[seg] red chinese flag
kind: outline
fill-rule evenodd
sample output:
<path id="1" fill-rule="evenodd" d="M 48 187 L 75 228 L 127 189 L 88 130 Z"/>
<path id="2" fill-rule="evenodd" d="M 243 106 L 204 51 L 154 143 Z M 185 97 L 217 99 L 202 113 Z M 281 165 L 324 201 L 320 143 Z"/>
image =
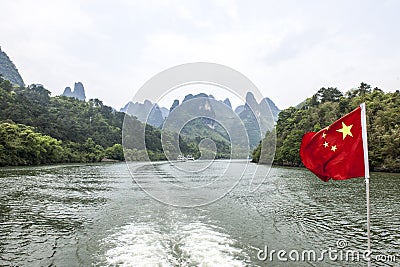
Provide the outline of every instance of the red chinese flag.
<path id="1" fill-rule="evenodd" d="M 306 167 L 322 180 L 327 182 L 331 179 L 338 180 L 344 180 L 346 179 L 365 176 L 364 155 L 361 116 L 361 107 L 358 108 L 346 115 L 329 126 L 318 132 L 312 132 L 306 133 L 303 137 L 300 149 L 300 156 L 303 163 Z"/>

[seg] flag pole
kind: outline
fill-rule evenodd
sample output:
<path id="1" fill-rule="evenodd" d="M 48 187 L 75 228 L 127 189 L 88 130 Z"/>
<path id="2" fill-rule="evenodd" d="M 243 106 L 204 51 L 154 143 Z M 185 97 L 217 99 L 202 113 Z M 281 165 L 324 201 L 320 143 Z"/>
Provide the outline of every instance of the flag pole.
<path id="1" fill-rule="evenodd" d="M 367 248 L 369 252 L 370 254 L 371 252 L 370 228 L 370 203 L 369 184 L 369 180 L 370 176 L 369 171 L 368 150 L 367 135 L 366 112 L 365 102 L 360 105 L 361 109 L 361 116 L 362 136 L 363 146 L 364 156 L 365 178 L 366 190 L 366 194 L 367 216 Z M 371 266 L 371 259 L 369 259 L 368 264 L 368 266 Z"/>

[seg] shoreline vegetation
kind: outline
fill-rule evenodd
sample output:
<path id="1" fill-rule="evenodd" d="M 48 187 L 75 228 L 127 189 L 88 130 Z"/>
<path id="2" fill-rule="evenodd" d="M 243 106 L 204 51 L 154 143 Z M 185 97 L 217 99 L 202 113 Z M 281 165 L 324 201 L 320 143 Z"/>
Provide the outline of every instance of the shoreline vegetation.
<path id="1" fill-rule="evenodd" d="M 274 165 L 299 167 L 303 167 L 299 154 L 299 150 L 302 137 L 305 132 L 316 132 L 329 125 L 354 109 L 359 105 L 364 102 L 366 103 L 369 158 L 370 170 L 382 172 L 400 172 L 400 94 L 399 90 L 386 93 L 377 87 L 373 88 L 369 85 L 362 82 L 358 88 L 352 89 L 343 94 L 336 88 L 330 87 L 326 88 L 322 88 L 315 94 L 297 106 L 286 109 L 281 111 L 275 128 L 275 132 L 267 132 L 266 136 L 276 133 L 276 147 Z M 258 163 L 265 163 L 268 159 L 260 158 L 261 153 L 261 149 L 267 150 L 267 146 L 261 146 L 261 141 L 258 146 L 253 152 L 252 161 Z M 262 142 L 267 142 L 267 137 Z"/>
<path id="2" fill-rule="evenodd" d="M 113 162 L 125 160 L 122 144 L 122 127 L 125 114 L 105 105 L 98 99 L 83 101 L 71 97 L 61 96 L 51 97 L 49 91 L 39 84 L 27 86 L 16 86 L 0 76 L 0 166 L 17 166 L 68 163 Z M 400 108 L 400 92 L 385 93 L 377 87 L 372 89 L 370 85 L 362 83 L 359 87 L 343 94 L 335 87 L 322 88 L 314 95 L 295 107 L 291 107 L 281 111 L 274 132 L 267 132 L 266 136 L 276 133 L 276 151 L 273 164 L 277 166 L 285 166 L 302 167 L 299 151 L 302 136 L 305 132 L 318 131 L 352 110 L 362 102 L 366 102 L 367 108 L 369 155 L 371 171 L 400 172 L 400 124 L 399 120 Z M 140 122 L 136 117 L 130 117 L 133 133 L 139 135 L 146 130 L 146 147 L 139 149 L 134 147 L 125 149 L 125 156 L 131 161 L 142 161 L 148 158 L 153 161 L 166 160 L 161 142 L 161 129 Z M 179 136 L 182 152 L 200 158 L 199 146 L 202 136 Z M 261 164 L 269 159 L 260 159 L 261 144 L 253 150 L 252 161 Z M 223 159 L 229 156 L 229 147 L 221 143 L 223 150 L 216 153 L 216 159 Z"/>
<path id="3" fill-rule="evenodd" d="M 49 91 L 39 84 L 35 84 L 27 86 L 17 86 L 0 76 L 0 166 L 14 166 L 37 165 L 59 163 L 80 163 L 99 162 L 105 160 L 115 160 L 120 161 L 124 160 L 124 153 L 122 145 L 122 127 L 126 113 L 116 111 L 111 107 L 104 105 L 102 101 L 94 98 L 84 102 L 73 97 L 61 96 L 51 97 Z M 130 116 L 130 130 L 132 135 L 140 137 L 145 130 L 146 146 L 134 144 L 133 147 L 126 147 L 125 154 L 129 160 L 145 160 L 149 157 L 151 161 L 166 160 L 161 142 L 161 132 L 158 128 L 142 123 L 135 117 Z M 199 140 L 193 138 L 180 136 L 181 149 L 183 153 L 192 155 L 197 158 L 201 156 L 198 146 Z M 217 153 L 216 158 L 224 158 L 228 153 L 228 147 L 224 146 L 222 153 Z"/>
<path id="4" fill-rule="evenodd" d="M 1 77 L 0 79 L 0 166 L 17 166 L 62 163 L 98 162 L 105 158 L 120 160 L 122 150 L 120 129 L 123 119 L 123 114 L 116 113 L 111 107 L 104 106 L 98 99 L 90 100 L 86 102 L 63 96 L 50 97 L 50 92 L 38 84 L 27 86 L 16 86 Z"/>

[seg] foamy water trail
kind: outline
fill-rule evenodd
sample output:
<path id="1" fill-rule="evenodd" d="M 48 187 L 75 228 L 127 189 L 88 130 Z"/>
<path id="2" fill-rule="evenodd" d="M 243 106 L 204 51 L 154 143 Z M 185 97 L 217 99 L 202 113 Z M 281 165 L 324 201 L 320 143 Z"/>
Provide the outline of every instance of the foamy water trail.
<path id="1" fill-rule="evenodd" d="M 199 266 L 205 267 L 210 266 L 245 266 L 245 261 L 249 256 L 239 248 L 235 247 L 236 241 L 232 239 L 228 234 L 221 233 L 217 227 L 211 225 L 197 222 L 186 224 L 181 224 L 175 225 L 166 231 L 166 229 L 161 229 L 158 225 L 133 223 L 123 227 L 117 232 L 104 240 L 105 244 L 110 247 L 105 253 L 107 264 L 110 266 Z"/>
<path id="2" fill-rule="evenodd" d="M 219 267 L 228 266 L 245 266 L 244 261 L 236 258 L 240 257 L 243 258 L 247 256 L 241 249 L 234 247 L 235 241 L 225 234 L 218 232 L 216 227 L 199 223 L 192 223 L 181 227 L 179 235 L 182 236 L 180 248 L 182 252 L 182 259 L 186 259 L 184 266 L 221 266 Z"/>

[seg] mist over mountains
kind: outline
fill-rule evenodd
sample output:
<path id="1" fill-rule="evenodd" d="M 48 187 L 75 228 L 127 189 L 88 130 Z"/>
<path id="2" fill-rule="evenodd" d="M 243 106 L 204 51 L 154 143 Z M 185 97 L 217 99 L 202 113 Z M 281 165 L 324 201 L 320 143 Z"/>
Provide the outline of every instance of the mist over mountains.
<path id="1" fill-rule="evenodd" d="M 168 115 L 170 111 L 166 108 L 160 108 L 157 104 L 153 104 L 150 100 L 145 100 L 144 103 L 140 103 L 136 102 L 136 103 L 131 102 L 127 103 L 124 107 L 120 109 L 120 112 L 123 112 L 133 116 L 136 116 L 139 121 L 144 122 L 153 126 L 157 127 L 161 127 L 165 119 Z"/>
<path id="2" fill-rule="evenodd" d="M 215 139 L 222 139 L 228 142 L 229 136 L 223 131 L 223 127 L 214 121 L 215 113 L 213 109 L 212 101 L 218 101 L 224 104 L 232 110 L 231 102 L 229 98 L 223 100 L 216 100 L 213 95 L 208 95 L 205 93 L 187 94 L 181 102 L 177 99 L 174 100 L 170 108 L 160 107 L 148 100 L 145 100 L 144 103 L 132 102 L 127 103 L 120 111 L 137 117 L 139 121 L 147 123 L 155 127 L 161 128 L 165 120 L 173 110 L 181 106 L 186 102 L 192 100 L 196 100 L 194 106 L 190 107 L 189 113 L 194 114 L 203 114 L 204 116 L 186 126 L 182 130 L 182 134 L 195 138 L 195 135 L 201 133 L 211 135 Z M 242 121 L 246 129 L 249 140 L 250 147 L 257 146 L 260 141 L 268 130 L 272 129 L 274 126 L 273 122 L 277 121 L 280 110 L 271 99 L 266 97 L 258 103 L 252 93 L 247 92 L 245 104 L 237 106 L 234 111 Z"/>

